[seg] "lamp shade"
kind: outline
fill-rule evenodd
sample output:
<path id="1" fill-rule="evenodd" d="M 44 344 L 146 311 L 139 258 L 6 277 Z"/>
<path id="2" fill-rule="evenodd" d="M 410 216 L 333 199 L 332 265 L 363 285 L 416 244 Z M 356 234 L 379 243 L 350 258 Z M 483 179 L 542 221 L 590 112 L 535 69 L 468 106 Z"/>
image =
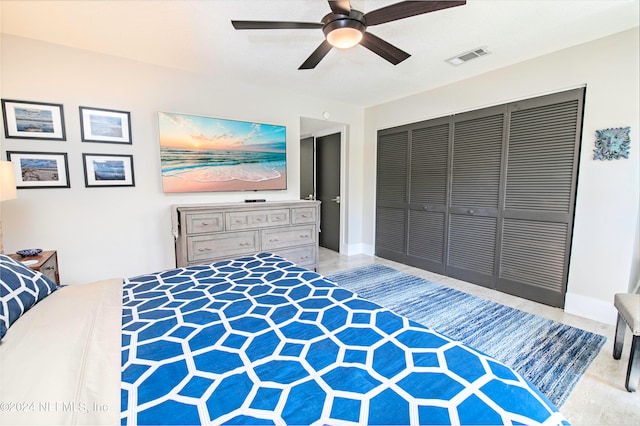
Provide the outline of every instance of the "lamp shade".
<path id="1" fill-rule="evenodd" d="M 329 22 L 324 25 L 323 30 L 327 41 L 334 47 L 345 49 L 351 48 L 359 43 L 363 38 L 366 27 L 361 20 L 345 18 L 346 19 L 337 19 Z"/>
<path id="2" fill-rule="evenodd" d="M 361 41 L 363 37 L 363 33 L 357 29 L 348 27 L 342 27 L 344 28 L 339 28 L 332 31 L 327 35 L 327 41 L 335 47 L 344 49 L 352 47 L 356 45 Z"/>
<path id="3" fill-rule="evenodd" d="M 17 198 L 16 184 L 15 179 L 15 173 L 13 164 L 9 161 L 0 161 L 0 201 L 10 200 Z"/>

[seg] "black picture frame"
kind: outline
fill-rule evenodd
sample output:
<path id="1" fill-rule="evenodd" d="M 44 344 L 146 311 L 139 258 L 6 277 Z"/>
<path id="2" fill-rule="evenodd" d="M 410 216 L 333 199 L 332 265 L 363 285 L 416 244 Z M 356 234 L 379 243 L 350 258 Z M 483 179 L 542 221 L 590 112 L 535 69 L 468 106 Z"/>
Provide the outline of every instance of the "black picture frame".
<path id="1" fill-rule="evenodd" d="M 66 136 L 63 105 L 60 104 L 28 101 L 5 99 L 1 99 L 5 134 L 5 138 L 10 139 L 31 139 L 61 141 L 66 141 Z"/>
<path id="2" fill-rule="evenodd" d="M 133 160 L 133 155 L 83 153 L 83 165 L 85 180 L 85 187 L 135 187 L 135 180 Z"/>
<path id="3" fill-rule="evenodd" d="M 53 152 L 35 152 L 7 151 L 6 155 L 8 160 L 14 164 L 16 183 L 16 188 L 20 189 L 53 188 L 70 188 L 69 170 L 67 153 Z"/>
<path id="4" fill-rule="evenodd" d="M 87 142 L 125 144 L 132 144 L 131 123 L 130 112 L 99 108 L 87 107 L 79 106 L 81 130 L 81 142 Z"/>

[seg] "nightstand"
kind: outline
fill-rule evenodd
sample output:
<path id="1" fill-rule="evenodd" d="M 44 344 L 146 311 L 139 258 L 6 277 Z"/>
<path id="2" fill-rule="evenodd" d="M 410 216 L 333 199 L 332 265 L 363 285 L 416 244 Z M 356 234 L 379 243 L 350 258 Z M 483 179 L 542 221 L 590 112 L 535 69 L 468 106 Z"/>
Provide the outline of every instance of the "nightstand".
<path id="1" fill-rule="evenodd" d="M 57 251 L 42 251 L 38 256 L 23 257 L 17 254 L 9 254 L 8 256 L 20 262 L 27 262 L 26 266 L 41 273 L 49 278 L 58 285 L 60 285 L 59 273 L 57 257 Z M 29 265 L 28 262 L 33 260 L 37 262 Z"/>

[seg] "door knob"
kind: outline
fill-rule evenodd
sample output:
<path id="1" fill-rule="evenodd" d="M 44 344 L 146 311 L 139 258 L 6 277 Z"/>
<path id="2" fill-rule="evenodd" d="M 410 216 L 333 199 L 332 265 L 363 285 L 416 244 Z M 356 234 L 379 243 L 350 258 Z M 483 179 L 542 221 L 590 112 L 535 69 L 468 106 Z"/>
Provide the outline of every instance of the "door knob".
<path id="1" fill-rule="evenodd" d="M 339 195 L 335 197 L 337 198 L 331 199 L 331 201 L 337 202 L 335 203 L 340 204 L 340 196 Z"/>

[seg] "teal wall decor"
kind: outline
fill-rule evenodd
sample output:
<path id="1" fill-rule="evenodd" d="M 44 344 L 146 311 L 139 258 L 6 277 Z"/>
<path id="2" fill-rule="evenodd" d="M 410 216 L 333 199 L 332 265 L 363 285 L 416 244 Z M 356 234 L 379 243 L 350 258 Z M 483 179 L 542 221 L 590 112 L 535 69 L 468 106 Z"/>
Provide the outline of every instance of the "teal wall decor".
<path id="1" fill-rule="evenodd" d="M 619 128 L 612 128 L 601 130 L 596 130 L 596 137 L 594 155 L 594 160 L 608 160 L 624 158 L 629 158 L 630 138 L 630 127 L 623 127 Z"/>

